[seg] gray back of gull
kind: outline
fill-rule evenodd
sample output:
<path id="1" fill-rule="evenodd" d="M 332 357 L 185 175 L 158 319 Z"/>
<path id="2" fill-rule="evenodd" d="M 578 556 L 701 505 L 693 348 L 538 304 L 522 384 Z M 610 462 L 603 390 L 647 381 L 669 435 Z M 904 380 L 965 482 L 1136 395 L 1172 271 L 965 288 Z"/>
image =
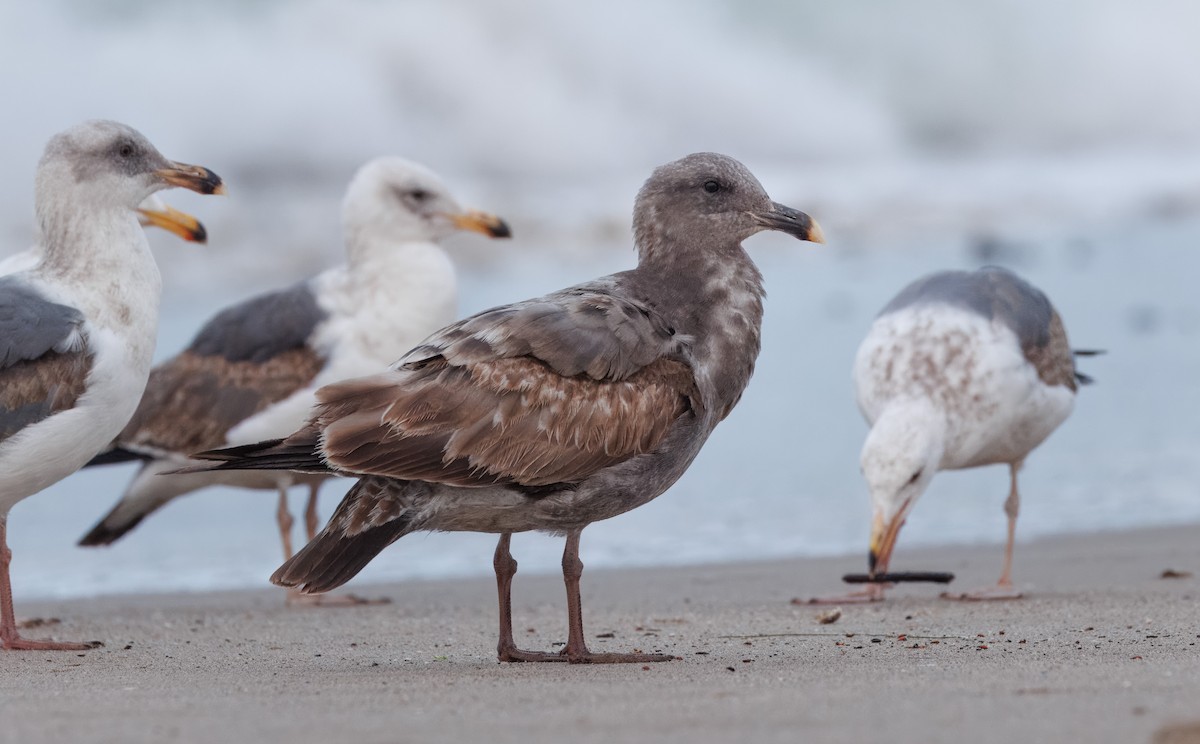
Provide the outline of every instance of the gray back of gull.
<path id="1" fill-rule="evenodd" d="M 219 355 L 232 362 L 264 362 L 288 350 L 304 345 L 315 329 L 328 316 L 319 306 L 309 282 L 305 281 L 288 288 L 255 297 L 221 311 L 202 328 L 188 348 L 192 353 L 202 356 Z"/>
<path id="2" fill-rule="evenodd" d="M 882 316 L 905 308 L 927 304 L 944 304 L 971 311 L 989 320 L 998 319 L 1015 333 L 1023 349 L 1046 346 L 1050 341 L 1051 327 L 1056 313 L 1045 294 L 1007 269 L 996 267 L 985 267 L 975 271 L 947 271 L 935 273 L 916 280 L 901 291 L 878 315 Z"/>
<path id="3" fill-rule="evenodd" d="M 85 389 L 87 376 L 91 369 L 92 355 L 83 342 L 77 349 L 68 348 L 74 337 L 81 333 L 85 318 L 79 310 L 50 301 L 14 276 L 0 277 L 0 443 L 25 428 L 72 406 Z"/>

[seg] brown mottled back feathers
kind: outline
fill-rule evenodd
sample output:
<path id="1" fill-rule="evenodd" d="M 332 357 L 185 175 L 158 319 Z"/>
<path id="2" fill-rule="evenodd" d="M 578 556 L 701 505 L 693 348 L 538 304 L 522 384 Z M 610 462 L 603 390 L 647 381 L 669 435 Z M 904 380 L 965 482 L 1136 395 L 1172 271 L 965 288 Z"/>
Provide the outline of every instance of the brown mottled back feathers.
<path id="1" fill-rule="evenodd" d="M 84 316 L 78 309 L 51 301 L 34 286 L 21 280 L 20 275 L 0 276 L 0 442 L 56 413 L 71 408 L 84 392 L 94 359 L 87 342 Z"/>
<path id="2" fill-rule="evenodd" d="M 94 358 L 92 353 L 83 351 L 61 353 L 50 351 L 36 359 L 22 361 L 0 370 L 0 443 L 27 426 L 38 422 L 56 413 L 72 408 L 85 391 Z"/>
<path id="3" fill-rule="evenodd" d="M 231 361 L 220 355 L 202 356 L 187 350 L 152 370 L 146 391 L 135 414 L 118 439 L 119 446 L 141 451 L 190 453 L 223 445 L 229 429 L 309 385 L 326 361 L 308 346 L 286 350 L 263 362 Z"/>
<path id="4" fill-rule="evenodd" d="M 490 311 L 450 327 L 412 351 L 388 373 L 329 385 L 317 392 L 319 404 L 315 418 L 325 462 L 340 471 L 469 486 L 509 483 L 528 486 L 578 482 L 606 467 L 655 450 L 675 420 L 701 406 L 690 367 L 666 353 L 677 345 L 671 329 L 650 310 L 596 290 L 575 289 L 541 300 Z"/>
<path id="5" fill-rule="evenodd" d="M 1075 368 L 1074 355 L 1070 347 L 1062 320 L 1056 311 L 1052 311 L 1047 342 L 1043 345 L 1029 344 L 1022 347 L 1023 354 L 1037 371 L 1040 379 L 1048 385 L 1063 385 L 1073 391 L 1077 390 L 1078 376 Z"/>
<path id="6" fill-rule="evenodd" d="M 187 454 L 224 445 L 229 431 L 243 421 L 309 385 L 327 362 L 308 342 L 317 326 L 327 317 L 318 304 L 308 281 L 260 295 L 224 309 L 207 322 L 186 350 L 152 370 L 147 388 L 134 416 L 116 442 L 116 446 L 144 454 L 180 453 Z"/>

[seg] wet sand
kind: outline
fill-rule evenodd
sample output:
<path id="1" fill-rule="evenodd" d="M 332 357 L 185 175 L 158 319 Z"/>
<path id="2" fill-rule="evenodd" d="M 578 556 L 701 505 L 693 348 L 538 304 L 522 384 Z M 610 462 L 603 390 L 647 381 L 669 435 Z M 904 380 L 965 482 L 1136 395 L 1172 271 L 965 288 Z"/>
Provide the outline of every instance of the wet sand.
<path id="1" fill-rule="evenodd" d="M 285 608 L 281 591 L 129 596 L 67 601 L 17 601 L 20 616 L 53 619 L 27 636 L 103 640 L 105 647 L 82 653 L 0 652 L 0 742 L 286 741 L 757 742 L 1200 742 L 1200 525 L 1049 539 L 1017 546 L 1016 577 L 1028 598 L 1011 602 L 961 603 L 938 599 L 935 586 L 905 586 L 886 603 L 843 607 L 837 623 L 817 623 L 818 608 L 791 604 L 793 596 L 843 591 L 840 575 L 863 570 L 863 556 L 730 565 L 584 572 L 585 623 L 592 649 L 662 651 L 680 658 L 665 664 L 608 666 L 498 664 L 495 660 L 495 599 L 493 582 L 479 579 L 355 587 L 359 594 L 391 598 L 391 604 L 349 608 Z M 553 648 L 565 639 L 565 611 L 558 577 L 517 575 L 513 605 L 519 643 L 528 648 Z M 895 568 L 955 571 L 957 589 L 986 585 L 1000 570 L 998 546 L 903 550 Z M 1195 572 L 1190 578 L 1160 578 L 1165 568 Z"/>

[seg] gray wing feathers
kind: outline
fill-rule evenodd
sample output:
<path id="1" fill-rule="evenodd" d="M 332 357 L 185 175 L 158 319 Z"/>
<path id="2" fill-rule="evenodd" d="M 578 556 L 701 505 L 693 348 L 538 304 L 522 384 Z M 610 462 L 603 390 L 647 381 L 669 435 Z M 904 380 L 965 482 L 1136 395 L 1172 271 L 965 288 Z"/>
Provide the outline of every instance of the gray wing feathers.
<path id="1" fill-rule="evenodd" d="M 1074 365 L 1074 360 L 1062 321 L 1045 294 L 1009 270 L 998 267 L 985 267 L 974 272 L 954 271 L 941 272 L 919 279 L 908 286 L 881 311 L 881 316 L 904 308 L 923 304 L 938 303 L 966 309 L 990 320 L 998 320 L 1011 329 L 1017 338 L 1023 355 L 1036 369 L 1040 378 L 1049 385 L 1063 385 L 1074 391 L 1079 381 Z"/>
<path id="2" fill-rule="evenodd" d="M 22 284 L 13 276 L 0 277 L 0 369 L 6 369 L 20 362 L 35 360 L 50 351 L 64 352 L 78 348 L 81 341 L 81 333 L 85 318 L 78 309 L 48 301 L 35 290 Z"/>
<path id="3" fill-rule="evenodd" d="M 884 315 L 911 306 L 930 303 L 941 303 L 970 310 L 988 319 L 1000 319 L 1016 334 L 1023 348 L 1046 345 L 1050 339 L 1054 310 L 1045 294 L 1010 271 L 999 267 L 985 267 L 975 272 L 957 271 L 939 272 L 917 280 L 900 292 L 879 314 Z"/>
<path id="4" fill-rule="evenodd" d="M 86 389 L 86 381 L 92 365 L 92 354 L 87 350 L 83 333 L 84 317 L 77 309 L 49 301 L 36 291 L 12 277 L 2 277 L 0 281 L 0 442 L 5 440 L 23 429 L 73 405 Z"/>
<path id="5" fill-rule="evenodd" d="M 671 351 L 676 344 L 673 331 L 662 317 L 634 300 L 614 295 L 605 286 L 584 286 L 537 299 L 485 311 L 446 328 L 426 340 L 398 362 L 397 368 L 419 364 L 439 356 L 456 366 L 498 358 L 533 357 L 543 362 L 560 375 L 568 377 L 584 374 L 595 380 L 622 381 Z"/>
<path id="6" fill-rule="evenodd" d="M 203 327 L 187 350 L 201 356 L 220 356 L 232 362 L 264 362 L 286 351 L 303 345 L 327 314 L 319 306 L 310 284 L 306 281 L 289 288 L 259 296 L 228 308 L 219 313 Z"/>

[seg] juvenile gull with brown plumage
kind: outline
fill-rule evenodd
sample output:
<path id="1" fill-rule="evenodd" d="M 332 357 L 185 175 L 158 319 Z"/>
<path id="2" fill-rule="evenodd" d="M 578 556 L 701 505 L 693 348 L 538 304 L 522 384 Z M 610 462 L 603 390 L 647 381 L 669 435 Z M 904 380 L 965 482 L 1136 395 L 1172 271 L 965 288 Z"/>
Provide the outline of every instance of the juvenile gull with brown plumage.
<path id="1" fill-rule="evenodd" d="M 0 277 L 0 647 L 7 649 L 80 650 L 90 645 L 21 639 L 13 613 L 6 534 L 7 514 L 13 505 L 74 472 L 111 441 L 132 415 L 147 381 L 156 338 L 161 279 L 135 210 L 150 194 L 173 185 L 209 194 L 222 192 L 221 180 L 205 168 L 169 162 L 141 134 L 127 126 L 109 121 L 89 121 L 57 135 L 49 141 L 37 170 L 35 203 L 38 231 L 34 250 L 36 266 Z"/>
<path id="2" fill-rule="evenodd" d="M 1019 597 L 1010 577 L 1019 501 L 1017 474 L 1027 456 L 1059 426 L 1071 413 L 1078 385 L 1091 381 L 1075 369 L 1075 354 L 1069 346 L 1063 322 L 1045 294 L 1005 268 L 987 267 L 973 272 L 949 271 L 932 274 L 910 284 L 880 312 L 857 352 L 854 373 L 858 404 L 871 427 L 862 451 L 861 463 L 873 506 L 868 567 L 873 574 L 887 572 L 901 526 L 937 471 L 1007 463 L 1010 471 L 1010 491 L 1004 507 L 1009 521 L 1003 570 L 996 586 L 955 596 L 964 599 L 1002 599 Z M 883 599 L 884 585 L 874 584 L 859 593 L 817 601 L 870 601 Z"/>
<path id="3" fill-rule="evenodd" d="M 273 575 L 273 582 L 311 592 L 326 592 L 351 578 L 387 545 L 415 530 L 499 532 L 495 559 L 500 611 L 499 659 L 505 661 L 642 662 L 672 658 L 659 654 L 590 652 L 584 640 L 580 596 L 579 534 L 588 524 L 623 513 L 656 498 L 684 473 L 716 425 L 730 413 L 748 383 L 759 351 L 763 292 L 761 275 L 740 243 L 761 230 L 780 230 L 803 240 L 823 241 L 809 216 L 771 201 L 757 180 L 741 163 L 722 155 L 702 152 L 658 168 L 637 195 L 633 221 L 638 267 L 530 300 L 489 310 L 440 330 L 382 374 L 324 387 L 308 425 L 286 439 L 207 454 L 226 461 L 217 468 L 282 468 L 361 475 L 320 534 Z M 509 551 L 510 534 L 532 529 L 566 536 L 563 563 L 569 622 L 568 640 L 561 654 L 518 650 L 512 635 L 510 588 L 517 566 Z"/>
<path id="4" fill-rule="evenodd" d="M 509 237 L 509 226 L 495 215 L 462 209 L 439 177 L 422 165 L 397 157 L 381 157 L 362 166 L 348 186 L 342 209 L 346 262 L 288 288 L 260 295 L 222 310 L 203 327 L 187 349 L 155 367 L 138 410 L 112 447 L 93 463 L 141 460 L 143 465 L 116 505 L 79 542 L 85 546 L 107 545 L 119 540 L 149 515 L 181 495 L 216 484 L 278 491 L 277 519 L 285 560 L 292 556 L 291 529 L 293 521 L 287 502 L 287 489 L 298 482 L 310 487 L 305 519 L 310 541 L 317 531 L 317 491 L 326 476 L 262 471 L 173 473 L 192 463 L 187 455 L 198 450 L 249 443 L 288 434 L 303 424 L 321 385 L 382 370 L 433 331 L 456 318 L 456 270 L 440 241 L 463 229 L 495 237 Z"/>

